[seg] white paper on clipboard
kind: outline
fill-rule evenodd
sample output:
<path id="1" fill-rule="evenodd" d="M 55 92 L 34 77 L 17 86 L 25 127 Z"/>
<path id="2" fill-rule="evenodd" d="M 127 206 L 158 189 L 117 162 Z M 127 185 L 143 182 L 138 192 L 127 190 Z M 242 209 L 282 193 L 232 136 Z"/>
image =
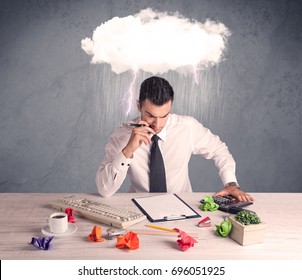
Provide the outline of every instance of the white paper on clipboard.
<path id="1" fill-rule="evenodd" d="M 148 197 L 134 198 L 132 200 L 148 218 L 151 222 L 155 222 L 173 220 L 179 219 L 196 218 L 201 216 L 196 212 L 185 202 L 175 194 L 165 194 L 163 195 L 156 195 Z"/>

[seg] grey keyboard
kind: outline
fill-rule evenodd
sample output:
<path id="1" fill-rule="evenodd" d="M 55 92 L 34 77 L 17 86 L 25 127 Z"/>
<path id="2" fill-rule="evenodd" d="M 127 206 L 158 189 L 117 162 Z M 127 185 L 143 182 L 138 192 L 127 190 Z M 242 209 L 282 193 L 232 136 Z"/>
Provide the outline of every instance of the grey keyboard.
<path id="1" fill-rule="evenodd" d="M 67 196 L 51 202 L 51 206 L 64 212 L 66 208 L 72 208 L 75 214 L 78 214 L 89 219 L 114 227 L 121 228 L 126 228 L 130 226 L 140 222 L 146 219 L 146 216 L 140 213 L 129 211 L 125 211 L 125 209 L 119 209 L 105 204 L 82 197 L 74 196 Z"/>

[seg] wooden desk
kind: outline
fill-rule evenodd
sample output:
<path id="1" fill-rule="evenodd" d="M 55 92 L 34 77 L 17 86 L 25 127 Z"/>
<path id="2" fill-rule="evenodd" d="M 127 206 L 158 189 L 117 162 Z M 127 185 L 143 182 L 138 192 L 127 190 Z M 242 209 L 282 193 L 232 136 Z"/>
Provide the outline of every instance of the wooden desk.
<path id="1" fill-rule="evenodd" d="M 37 259 L 53 259 L 112 260 L 117 259 L 158 260 L 162 259 L 177 260 L 185 259 L 216 260 L 231 260 L 235 259 L 250 260 L 268 259 L 275 260 L 302 260 L 302 236 L 301 232 L 302 216 L 302 193 L 253 193 L 256 202 L 249 209 L 256 211 L 267 224 L 267 228 L 264 243 L 246 246 L 241 246 L 229 238 L 219 237 L 215 231 L 215 224 L 220 224 L 226 214 L 220 211 L 210 212 L 203 212 L 198 208 L 200 199 L 209 194 L 205 193 L 184 193 L 178 195 L 203 216 L 209 216 L 212 221 L 212 227 L 199 229 L 196 225 L 200 219 L 193 219 L 165 222 L 159 224 L 166 227 L 179 228 L 187 232 L 197 232 L 199 237 L 196 245 L 185 252 L 181 251 L 176 243 L 177 238 L 169 236 L 161 236 L 139 235 L 140 243 L 140 249 L 133 251 L 115 248 L 116 239 L 110 240 L 100 243 L 88 241 L 87 237 L 95 224 L 102 226 L 104 233 L 108 227 L 87 219 L 76 216 L 76 224 L 78 229 L 74 234 L 64 237 L 55 237 L 52 241 L 52 248 L 46 252 L 28 244 L 33 237 L 43 236 L 41 230 L 45 225 L 45 218 L 51 213 L 57 211 L 49 206 L 49 202 L 69 194 L 15 193 L 0 193 L 0 260 Z M 76 194 L 117 207 L 138 211 L 131 198 L 150 195 L 150 194 L 138 194 L 118 193 L 109 198 L 103 198 L 95 194 Z M 129 229 L 146 229 L 145 224 L 150 223 L 146 220 L 129 228 Z"/>

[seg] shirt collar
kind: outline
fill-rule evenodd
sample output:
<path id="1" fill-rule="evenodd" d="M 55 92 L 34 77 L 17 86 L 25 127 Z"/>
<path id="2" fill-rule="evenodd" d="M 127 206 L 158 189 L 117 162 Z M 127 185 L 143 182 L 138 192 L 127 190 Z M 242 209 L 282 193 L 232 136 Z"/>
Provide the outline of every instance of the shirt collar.
<path id="1" fill-rule="evenodd" d="M 169 114 L 167 122 L 163 129 L 157 134 L 160 139 L 165 142 L 166 141 L 167 127 L 169 124 L 171 120 L 171 115 Z"/>

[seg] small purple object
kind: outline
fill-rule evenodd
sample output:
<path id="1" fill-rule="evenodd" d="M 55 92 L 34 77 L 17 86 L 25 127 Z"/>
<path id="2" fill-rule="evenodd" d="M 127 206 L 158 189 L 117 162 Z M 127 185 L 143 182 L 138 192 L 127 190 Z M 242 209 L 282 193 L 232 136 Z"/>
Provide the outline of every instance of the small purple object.
<path id="1" fill-rule="evenodd" d="M 37 237 L 32 237 L 31 243 L 28 243 L 33 245 L 40 249 L 47 250 L 49 249 L 51 244 L 50 243 L 52 240 L 54 236 L 50 236 L 46 237 L 41 237 L 35 238 Z"/>

